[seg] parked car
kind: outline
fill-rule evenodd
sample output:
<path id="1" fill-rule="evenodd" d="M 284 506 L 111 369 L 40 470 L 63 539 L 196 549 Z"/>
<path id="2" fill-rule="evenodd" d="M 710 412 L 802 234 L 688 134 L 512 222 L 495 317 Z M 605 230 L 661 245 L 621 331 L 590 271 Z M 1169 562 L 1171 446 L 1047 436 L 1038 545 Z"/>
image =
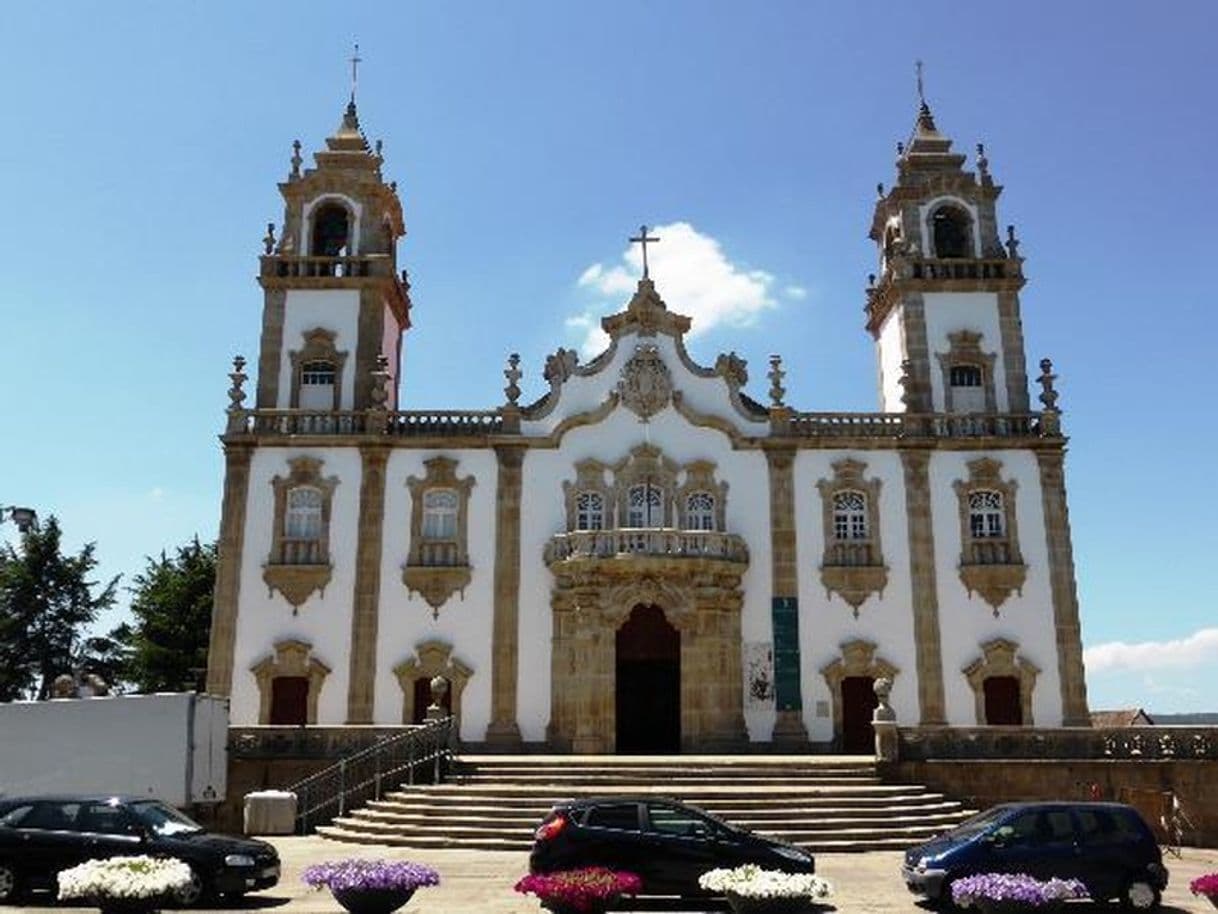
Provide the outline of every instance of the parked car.
<path id="1" fill-rule="evenodd" d="M 1136 810 L 1124 804 L 1108 803 L 1059 802 L 1053 803 L 1019 803 L 996 806 L 970 819 L 953 830 L 906 852 L 901 873 L 910 891 L 951 907 L 951 882 L 966 875 L 995 872 L 1022 872 L 1040 879 L 1056 878 L 1081 880 L 1095 901 L 1119 898 L 1126 908 L 1143 911 L 1157 909 L 1169 877 L 1155 836 Z"/>
<path id="2" fill-rule="evenodd" d="M 190 866 L 194 878 L 190 887 L 178 896 L 179 904 L 191 905 L 208 896 L 233 896 L 275 885 L 280 877 L 280 863 L 275 847 L 262 841 L 211 834 L 182 813 L 160 801 L 144 797 L 62 795 L 0 799 L 0 904 L 11 903 L 30 890 L 57 890 L 56 873 L 91 859 L 144 854 L 178 858 Z"/>
<path id="3" fill-rule="evenodd" d="M 814 873 L 814 856 L 792 845 L 766 838 L 728 824 L 701 810 L 670 799 L 616 796 L 573 800 L 556 805 L 536 830 L 530 861 L 531 872 L 547 872 L 598 865 L 639 874 L 645 895 L 706 896 L 697 883 L 700 875 L 712 869 L 754 863 L 766 868 L 793 873 Z"/>

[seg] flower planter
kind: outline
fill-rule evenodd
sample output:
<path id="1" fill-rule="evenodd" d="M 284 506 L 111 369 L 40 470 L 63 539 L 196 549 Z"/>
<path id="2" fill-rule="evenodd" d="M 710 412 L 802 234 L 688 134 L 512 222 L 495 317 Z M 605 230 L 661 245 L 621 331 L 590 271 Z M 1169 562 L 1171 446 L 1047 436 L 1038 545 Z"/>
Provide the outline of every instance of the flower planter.
<path id="1" fill-rule="evenodd" d="M 515 885 L 515 891 L 536 896 L 544 909 L 556 914 L 603 914 L 625 895 L 634 895 L 642 889 L 641 879 L 635 874 L 622 871 L 614 871 L 601 867 L 590 867 L 582 869 L 530 874 L 521 878 Z"/>
<path id="2" fill-rule="evenodd" d="M 807 898 L 802 897 L 792 898 L 776 898 L 766 899 L 746 897 L 729 893 L 726 897 L 734 914 L 805 914 L 813 910 L 812 902 Z"/>
<path id="3" fill-rule="evenodd" d="M 414 894 L 415 889 L 385 889 L 355 888 L 343 889 L 331 888 L 331 893 L 337 902 L 351 914 L 390 914 L 405 905 Z"/>
<path id="4" fill-rule="evenodd" d="M 1064 902 L 1053 902 L 1042 905 L 1036 905 L 1013 901 L 997 901 L 979 900 L 974 904 L 980 914 L 1050 914 L 1064 910 Z"/>
<path id="5" fill-rule="evenodd" d="M 158 914 L 162 906 L 170 903 L 170 899 L 162 897 L 154 897 L 152 898 L 105 898 L 93 899 L 92 903 L 96 905 L 102 914 Z"/>

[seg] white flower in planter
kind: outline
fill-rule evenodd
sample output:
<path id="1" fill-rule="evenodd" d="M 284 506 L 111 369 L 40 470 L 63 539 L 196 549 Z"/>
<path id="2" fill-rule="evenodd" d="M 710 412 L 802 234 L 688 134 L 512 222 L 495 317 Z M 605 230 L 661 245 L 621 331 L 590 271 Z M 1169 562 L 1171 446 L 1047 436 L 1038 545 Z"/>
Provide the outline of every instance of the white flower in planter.
<path id="1" fill-rule="evenodd" d="M 793 874 L 763 869 L 755 864 L 748 864 L 732 869 L 715 869 L 703 874 L 699 879 L 699 887 L 716 894 L 733 895 L 749 899 L 797 899 L 822 900 L 828 898 L 833 890 L 829 882 L 820 877 L 810 874 Z"/>
<path id="2" fill-rule="evenodd" d="M 187 887 L 191 882 L 191 870 L 187 864 L 174 858 L 155 858 L 147 856 L 132 856 L 92 860 L 58 873 L 58 896 L 60 900 L 75 899 L 125 899 L 162 898 Z"/>

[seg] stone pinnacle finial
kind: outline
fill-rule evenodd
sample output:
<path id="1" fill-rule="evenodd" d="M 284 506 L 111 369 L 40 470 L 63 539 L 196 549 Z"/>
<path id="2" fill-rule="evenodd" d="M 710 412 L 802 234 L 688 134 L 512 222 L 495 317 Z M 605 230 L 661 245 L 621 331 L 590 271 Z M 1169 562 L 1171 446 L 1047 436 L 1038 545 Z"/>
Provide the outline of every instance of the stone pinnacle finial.
<path id="1" fill-rule="evenodd" d="M 882 199 L 884 196 L 884 184 L 881 182 L 876 184 L 876 189 L 877 197 Z"/>
<path id="2" fill-rule="evenodd" d="M 769 393 L 773 408 L 781 408 L 785 406 L 784 400 L 786 389 L 781 383 L 786 373 L 781 366 L 782 360 L 780 355 L 772 354 L 769 359 L 770 365 L 770 370 L 767 375 L 771 382 Z"/>
<path id="3" fill-rule="evenodd" d="M 985 153 L 985 148 L 983 143 L 977 143 L 976 148 L 976 164 L 978 172 L 982 179 L 982 183 L 986 183 L 990 177 L 988 169 L 989 163 Z"/>
<path id="4" fill-rule="evenodd" d="M 226 411 L 228 415 L 227 432 L 231 433 L 244 431 L 246 414 L 243 404 L 246 397 L 243 386 L 248 377 L 243 370 L 246 364 L 245 358 L 239 354 L 232 359 L 233 371 L 229 373 L 231 384 L 228 394 L 230 403 Z"/>
<path id="5" fill-rule="evenodd" d="M 302 145 L 300 139 L 295 139 L 292 144 L 293 152 L 291 159 L 291 169 L 289 177 L 290 181 L 298 180 L 301 176 L 300 170 L 303 160 L 301 153 Z"/>
<path id="6" fill-rule="evenodd" d="M 1019 258 L 1018 251 L 1020 243 L 1015 234 L 1015 229 L 1013 225 L 1007 225 L 1007 237 L 1006 246 L 1009 258 L 1013 260 Z"/>
<path id="7" fill-rule="evenodd" d="M 902 390 L 900 398 L 906 412 L 912 412 L 915 398 L 914 390 L 915 382 L 912 375 L 913 363 L 910 359 L 901 361 L 900 368 L 901 373 L 898 379 L 898 384 Z"/>
<path id="8" fill-rule="evenodd" d="M 368 396 L 371 402 L 371 409 L 381 411 L 386 410 L 389 396 L 389 384 L 390 374 L 388 370 L 389 359 L 381 352 L 377 357 L 375 369 L 371 372 L 372 386 Z"/>
<path id="9" fill-rule="evenodd" d="M 520 357 L 518 353 L 511 353 L 508 359 L 508 366 L 503 373 L 508 382 L 504 389 L 508 404 L 512 406 L 516 406 L 522 390 L 517 383 L 523 375 L 519 368 Z"/>
<path id="10" fill-rule="evenodd" d="M 1041 373 L 1037 380 L 1043 389 L 1038 398 L 1044 406 L 1044 412 L 1060 413 L 1061 411 L 1056 404 L 1060 394 L 1055 390 L 1054 383 L 1058 377 L 1052 370 L 1052 361 L 1048 358 L 1043 358 L 1040 362 Z"/>
<path id="11" fill-rule="evenodd" d="M 264 245 L 265 254 L 270 256 L 273 252 L 276 241 L 273 222 L 268 222 L 267 227 L 267 232 L 262 240 Z"/>

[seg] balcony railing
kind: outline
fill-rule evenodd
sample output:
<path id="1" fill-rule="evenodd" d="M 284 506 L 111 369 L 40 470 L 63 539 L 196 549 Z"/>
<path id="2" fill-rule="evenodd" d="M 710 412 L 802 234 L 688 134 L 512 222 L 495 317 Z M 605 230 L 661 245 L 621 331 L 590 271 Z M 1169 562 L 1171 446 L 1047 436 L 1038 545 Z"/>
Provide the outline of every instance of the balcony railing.
<path id="1" fill-rule="evenodd" d="M 376 255 L 328 257 L 316 256 L 272 255 L 263 257 L 261 261 L 262 277 L 295 278 L 354 278 L 392 276 L 394 271 L 393 258 L 386 254 Z"/>
<path id="2" fill-rule="evenodd" d="M 784 432 L 797 437 L 814 438 L 875 438 L 920 437 L 940 439 L 987 437 L 1011 438 L 1024 437 L 1037 437 L 1042 434 L 1040 414 L 959 414 L 873 413 L 792 413 Z"/>
<path id="3" fill-rule="evenodd" d="M 501 416 L 494 410 L 481 411 L 443 410 L 386 412 L 358 411 L 314 411 L 295 409 L 259 409 L 248 411 L 230 427 L 229 434 L 245 433 L 266 436 L 304 435 L 315 436 L 330 436 L 382 434 L 398 437 L 447 437 L 486 436 L 501 433 L 503 425 Z"/>
<path id="4" fill-rule="evenodd" d="M 387 429 L 388 434 L 400 437 L 486 435 L 498 433 L 502 430 L 502 418 L 496 410 L 470 410 L 458 411 L 430 410 L 426 411 L 402 411 L 389 414 Z"/>
<path id="5" fill-rule="evenodd" d="M 959 259 L 911 258 L 904 262 L 901 278 L 955 280 L 1001 279 L 1019 276 L 1019 262 L 1006 259 L 977 259 L 965 258 Z"/>
<path id="6" fill-rule="evenodd" d="M 1004 540 L 975 540 L 968 544 L 968 556 L 972 565 L 1004 565 L 1012 563 L 1012 551 L 1009 543 Z"/>
<path id="7" fill-rule="evenodd" d="M 748 563 L 748 547 L 741 536 L 714 531 L 688 531 L 665 528 L 623 528 L 614 530 L 574 531 L 557 534 L 551 538 L 545 549 L 545 561 L 549 564 L 570 560 L 612 558 L 623 556 L 647 556 L 685 558 L 707 558 L 740 563 Z"/>
<path id="8" fill-rule="evenodd" d="M 285 539 L 280 542 L 279 557 L 279 564 L 286 565 L 318 565 L 327 564 L 328 558 L 324 555 L 321 542 L 316 539 Z"/>
<path id="9" fill-rule="evenodd" d="M 824 565 L 832 567 L 859 567 L 876 565 L 881 564 L 873 559 L 874 548 L 870 542 L 836 542 L 831 544 Z"/>

